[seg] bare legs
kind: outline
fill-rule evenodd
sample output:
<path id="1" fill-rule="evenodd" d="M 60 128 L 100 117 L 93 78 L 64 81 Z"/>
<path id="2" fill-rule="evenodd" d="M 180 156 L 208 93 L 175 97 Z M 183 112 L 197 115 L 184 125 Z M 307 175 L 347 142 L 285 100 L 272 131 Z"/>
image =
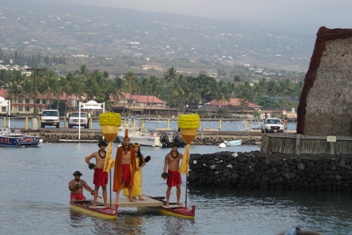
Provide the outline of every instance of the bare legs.
<path id="1" fill-rule="evenodd" d="M 98 185 L 95 185 L 94 192 L 94 196 L 93 201 L 94 199 L 93 203 L 93 207 L 96 207 L 97 205 L 97 199 L 99 187 Z"/>
<path id="2" fill-rule="evenodd" d="M 177 201 L 177 205 L 182 206 L 184 205 L 180 202 L 180 201 L 181 190 L 180 185 L 177 185 L 176 187 L 177 191 L 176 190 Z"/>
<path id="3" fill-rule="evenodd" d="M 102 190 L 104 202 L 104 206 L 107 207 L 108 207 L 107 200 L 107 191 L 106 186 L 102 186 Z"/>
<path id="4" fill-rule="evenodd" d="M 179 184 L 178 186 L 177 184 L 176 189 L 177 205 L 179 206 L 183 206 L 183 205 L 180 201 L 181 192 L 181 188 Z M 168 187 L 166 191 L 166 203 L 165 207 L 169 207 L 169 201 L 171 192 L 171 188 L 173 187 L 169 186 Z"/>
<path id="5" fill-rule="evenodd" d="M 132 187 L 128 187 L 127 190 L 128 188 L 129 197 L 128 197 L 130 202 L 136 202 L 136 201 L 132 196 Z M 118 189 L 116 192 L 116 203 L 120 202 L 119 201 L 119 197 L 121 189 Z"/>
<path id="6" fill-rule="evenodd" d="M 164 206 L 169 207 L 169 202 L 171 190 L 171 186 L 168 186 L 167 190 L 166 191 L 166 205 Z"/>

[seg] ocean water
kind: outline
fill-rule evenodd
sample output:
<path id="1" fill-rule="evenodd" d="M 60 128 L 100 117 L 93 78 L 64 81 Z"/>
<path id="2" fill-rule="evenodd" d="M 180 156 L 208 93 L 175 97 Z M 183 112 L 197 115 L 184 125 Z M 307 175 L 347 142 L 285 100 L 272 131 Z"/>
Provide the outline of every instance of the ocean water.
<path id="1" fill-rule="evenodd" d="M 79 143 L 81 144 L 44 143 L 37 148 L 0 148 L 0 196 L 2 200 L 0 207 L 0 218 L 1 234 L 246 234 L 250 235 L 259 234 L 276 234 L 297 225 L 303 229 L 318 231 L 325 235 L 352 234 L 352 207 L 351 192 L 305 192 L 274 190 L 222 188 L 206 187 L 188 187 L 187 194 L 187 205 L 196 205 L 196 220 L 191 220 L 161 215 L 155 212 L 147 212 L 131 208 L 120 209 L 117 221 L 110 221 L 72 212 L 69 207 L 69 197 L 68 182 L 73 179 L 72 173 L 77 170 L 83 173 L 82 178 L 92 187 L 93 171 L 89 170 L 84 160 L 86 155 L 99 149 L 96 144 Z M 170 149 L 142 147 L 142 154 L 152 156 L 152 160 L 143 168 L 143 190 L 144 194 L 155 196 L 164 196 L 166 189 L 165 181 L 159 176 L 163 169 L 164 157 Z M 212 153 L 222 151 L 245 152 L 260 150 L 258 146 L 248 146 L 244 146 L 221 149 L 216 146 L 191 146 L 191 153 Z M 183 183 L 181 199 L 185 200 L 186 189 Z M 171 193 L 171 201 L 175 201 L 175 188 Z M 86 197 L 90 199 L 90 194 L 85 192 Z M 113 155 L 117 147 L 114 143 Z M 179 148 L 180 152 L 184 152 L 184 148 Z"/>

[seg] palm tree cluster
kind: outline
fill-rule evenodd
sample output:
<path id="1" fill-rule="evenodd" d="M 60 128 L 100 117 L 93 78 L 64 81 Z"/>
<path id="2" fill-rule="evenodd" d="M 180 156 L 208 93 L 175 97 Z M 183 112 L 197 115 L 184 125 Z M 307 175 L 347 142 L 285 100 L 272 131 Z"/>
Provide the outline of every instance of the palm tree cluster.
<path id="1" fill-rule="evenodd" d="M 57 97 L 57 102 L 53 104 L 47 103 L 48 107 L 67 110 L 65 102 L 60 108 L 60 96 L 65 93 L 69 96 L 74 95 L 78 97 L 85 95 L 88 100 L 95 100 L 98 102 L 106 102 L 106 109 L 111 109 L 113 105 L 110 100 L 111 95 L 117 102 L 127 93 L 134 95 L 147 95 L 151 97 L 157 97 L 167 102 L 169 107 L 178 109 L 180 112 L 184 112 L 187 107 L 191 110 L 196 110 L 200 104 L 204 104 L 214 99 L 217 102 L 228 101 L 232 98 L 240 98 L 242 104 L 245 109 L 249 102 L 256 103 L 266 108 L 270 108 L 297 107 L 297 101 L 304 82 L 294 83 L 289 79 L 277 81 L 268 80 L 263 78 L 257 83 L 253 84 L 248 81 L 244 81 L 239 75 L 235 76 L 233 80 L 229 82 L 219 81 L 212 77 L 202 74 L 196 77 L 192 76 L 188 76 L 178 73 L 174 67 L 172 67 L 165 71 L 162 77 L 151 76 L 147 77 L 138 77 L 131 71 L 122 77 L 118 76 L 110 80 L 108 73 L 97 70 L 88 70 L 85 65 L 81 65 L 78 71 L 62 76 L 58 75 L 52 70 L 46 70 L 38 71 L 37 76 L 37 90 L 43 95 L 48 97 L 47 101 L 50 102 L 49 96 L 53 96 Z M 0 70 L 0 86 L 9 91 L 8 96 L 16 101 L 21 97 L 32 97 L 34 93 L 34 86 L 33 75 L 28 77 L 19 71 L 12 71 Z"/>

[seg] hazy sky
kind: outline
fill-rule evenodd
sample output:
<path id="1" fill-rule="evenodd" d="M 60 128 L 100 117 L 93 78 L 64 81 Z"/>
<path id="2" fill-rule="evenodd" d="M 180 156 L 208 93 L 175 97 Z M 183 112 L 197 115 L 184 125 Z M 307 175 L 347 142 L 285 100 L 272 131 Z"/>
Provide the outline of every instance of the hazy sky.
<path id="1" fill-rule="evenodd" d="M 58 2 L 63 3 L 80 5 L 103 6 L 125 8 L 153 12 L 164 12 L 175 13 L 185 15 L 197 16 L 214 18 L 231 19 L 243 21 L 260 22 L 272 22 L 287 23 L 296 25 L 306 24 L 314 26 L 325 26 L 329 28 L 352 28 L 352 0 L 260 0 L 59 0 Z M 48 2 L 45 0 L 36 0 L 43 1 Z"/>

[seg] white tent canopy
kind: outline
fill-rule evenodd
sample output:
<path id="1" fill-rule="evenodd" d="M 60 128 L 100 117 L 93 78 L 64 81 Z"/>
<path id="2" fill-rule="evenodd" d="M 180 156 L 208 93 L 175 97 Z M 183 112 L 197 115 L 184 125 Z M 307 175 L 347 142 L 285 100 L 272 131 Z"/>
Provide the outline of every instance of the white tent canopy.
<path id="1" fill-rule="evenodd" d="M 103 110 L 103 113 L 105 113 L 105 102 L 101 103 L 97 103 L 96 101 L 92 100 L 91 100 L 86 103 L 83 103 L 79 102 L 79 134 L 79 140 L 80 138 L 81 128 L 80 121 L 81 113 L 81 109 L 99 110 Z"/>

